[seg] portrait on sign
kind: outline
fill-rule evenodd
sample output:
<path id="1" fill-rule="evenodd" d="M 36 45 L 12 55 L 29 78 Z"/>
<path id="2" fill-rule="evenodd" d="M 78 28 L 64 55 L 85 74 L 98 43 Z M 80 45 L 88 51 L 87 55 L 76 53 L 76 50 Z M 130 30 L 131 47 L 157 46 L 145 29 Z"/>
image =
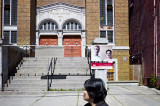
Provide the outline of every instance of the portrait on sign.
<path id="1" fill-rule="evenodd" d="M 107 61 L 112 60 L 112 47 L 111 46 L 101 45 L 95 45 L 91 46 L 91 61 Z"/>

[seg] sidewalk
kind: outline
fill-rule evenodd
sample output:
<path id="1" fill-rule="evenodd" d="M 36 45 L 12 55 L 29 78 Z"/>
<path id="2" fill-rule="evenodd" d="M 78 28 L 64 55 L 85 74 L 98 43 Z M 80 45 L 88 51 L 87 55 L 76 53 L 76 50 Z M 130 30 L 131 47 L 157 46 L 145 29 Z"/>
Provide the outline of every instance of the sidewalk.
<path id="1" fill-rule="evenodd" d="M 82 106 L 86 103 L 83 99 L 83 92 L 78 92 L 74 91 L 76 92 L 46 92 L 42 94 L 36 95 L 27 95 L 21 94 L 15 95 L 9 95 L 0 93 L 0 106 Z M 160 91 L 157 90 L 152 88 L 148 88 L 144 86 L 128 86 L 124 85 L 126 86 L 109 86 L 109 90 L 108 94 L 106 98 L 106 102 L 111 106 L 133 106 L 137 105 L 138 106 L 160 106 Z"/>

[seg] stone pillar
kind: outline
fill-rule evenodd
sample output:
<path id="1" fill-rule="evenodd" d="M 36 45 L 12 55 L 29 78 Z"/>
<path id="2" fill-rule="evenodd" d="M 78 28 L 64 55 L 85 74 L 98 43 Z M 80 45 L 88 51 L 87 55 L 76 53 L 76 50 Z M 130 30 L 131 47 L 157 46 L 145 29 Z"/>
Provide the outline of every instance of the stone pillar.
<path id="1" fill-rule="evenodd" d="M 63 36 L 62 31 L 59 31 L 58 34 L 58 46 L 62 46 L 63 44 Z"/>
<path id="2" fill-rule="evenodd" d="M 2 46 L 0 46 L 0 90 L 2 90 Z"/>
<path id="3" fill-rule="evenodd" d="M 40 37 L 39 36 L 39 32 L 37 30 L 36 35 L 36 45 L 40 45 L 39 42 Z"/>
<path id="4" fill-rule="evenodd" d="M 82 32 L 81 37 L 81 48 L 82 52 L 81 53 L 82 57 L 85 57 L 85 53 L 86 41 L 86 33 L 84 32 Z"/>

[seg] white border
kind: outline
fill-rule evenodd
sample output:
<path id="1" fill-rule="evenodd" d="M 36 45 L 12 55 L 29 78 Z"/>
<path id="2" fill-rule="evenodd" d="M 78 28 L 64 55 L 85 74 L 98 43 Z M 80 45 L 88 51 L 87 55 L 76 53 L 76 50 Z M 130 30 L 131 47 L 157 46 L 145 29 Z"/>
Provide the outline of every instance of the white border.
<path id="1" fill-rule="evenodd" d="M 111 49 L 116 50 L 129 50 L 131 48 L 128 46 L 113 46 L 113 48 Z"/>

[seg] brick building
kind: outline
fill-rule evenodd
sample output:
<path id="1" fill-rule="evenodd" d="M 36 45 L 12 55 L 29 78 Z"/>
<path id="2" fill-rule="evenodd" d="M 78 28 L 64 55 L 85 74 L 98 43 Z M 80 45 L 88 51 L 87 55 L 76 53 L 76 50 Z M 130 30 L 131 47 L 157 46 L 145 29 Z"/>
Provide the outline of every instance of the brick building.
<path id="1" fill-rule="evenodd" d="M 160 4 L 159 0 L 129 0 L 129 24 L 130 42 L 130 64 L 140 64 L 142 65 L 143 75 L 143 81 L 144 85 L 150 84 L 149 83 L 149 79 L 150 79 L 152 74 L 154 74 L 158 79 L 158 83 L 160 80 L 160 39 L 160 35 L 159 18 L 160 20 L 159 13 L 159 4 Z"/>
<path id="2" fill-rule="evenodd" d="M 115 62 L 115 67 L 114 74 L 118 78 L 113 80 L 130 80 L 129 72 L 130 74 L 129 65 L 129 35 L 128 4 L 128 0 L 1 0 L 1 10 L 2 8 L 1 15 L 1 29 L 0 33 L 2 38 L 7 40 L 10 44 L 19 45 L 19 44 L 26 45 L 24 44 L 37 45 L 56 45 L 61 46 L 69 44 L 70 45 L 82 45 L 78 49 L 79 53 L 75 56 L 84 57 L 85 55 L 85 46 L 93 44 L 96 38 L 99 38 L 98 44 L 101 45 L 105 42 L 107 46 L 111 46 L 113 51 L 113 58 Z M 64 56 L 68 56 L 68 55 L 64 53 Z"/>

